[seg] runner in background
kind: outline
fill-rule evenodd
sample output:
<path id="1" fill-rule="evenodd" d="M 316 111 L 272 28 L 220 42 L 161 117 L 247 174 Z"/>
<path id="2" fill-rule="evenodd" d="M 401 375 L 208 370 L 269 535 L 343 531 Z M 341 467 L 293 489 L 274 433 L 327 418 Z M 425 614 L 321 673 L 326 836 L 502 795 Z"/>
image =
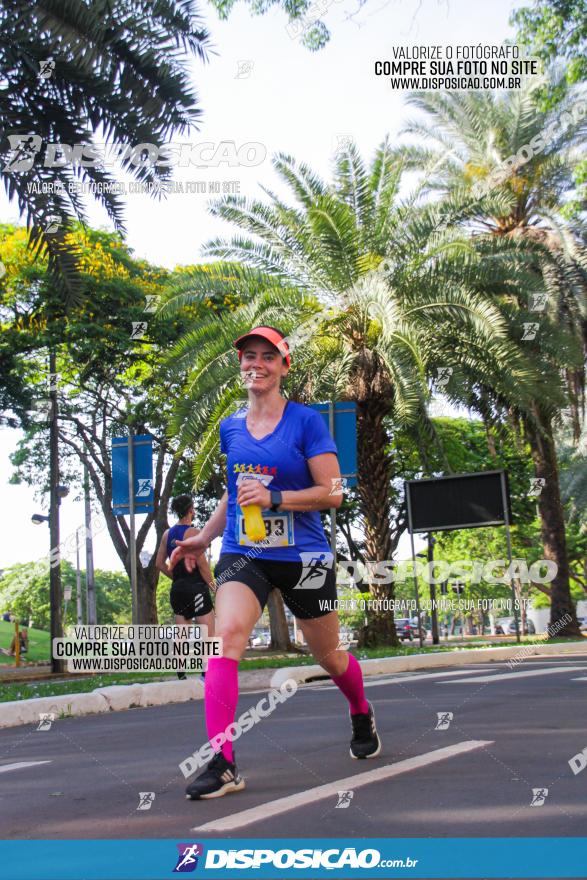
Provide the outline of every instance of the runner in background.
<path id="1" fill-rule="evenodd" d="M 220 429 L 221 450 L 227 457 L 228 487 L 217 508 L 200 533 L 178 542 L 169 562 L 172 567 L 185 563 L 188 572 L 215 536 L 224 536 L 217 569 L 216 632 L 223 640 L 223 657 L 209 660 L 205 697 L 207 733 L 216 754 L 205 771 L 185 789 L 189 799 L 215 798 L 244 789 L 244 781 L 238 772 L 230 740 L 219 746 L 217 738 L 234 722 L 238 698 L 238 665 L 248 643 L 249 636 L 273 588 L 278 588 L 297 622 L 314 657 L 329 674 L 349 702 L 352 727 L 350 751 L 352 758 L 375 758 L 382 748 L 375 726 L 373 707 L 365 698 L 361 668 L 354 656 L 339 648 L 339 625 L 334 603 L 336 599 L 336 576 L 319 511 L 341 505 L 342 493 L 334 489 L 341 484 L 336 446 L 321 416 L 311 408 L 285 399 L 280 392 L 280 382 L 287 374 L 291 360 L 284 334 L 272 327 L 260 326 L 234 341 L 239 353 L 242 377 L 248 391 L 249 405 L 221 422 Z M 265 540 L 253 541 L 252 531 L 261 511 L 263 515 Z M 308 565 L 315 569 L 316 560 L 322 564 L 321 584 L 315 576 L 304 584 Z"/>
<path id="2" fill-rule="evenodd" d="M 192 496 L 185 494 L 175 497 L 171 504 L 171 510 L 178 518 L 178 523 L 165 532 L 162 537 L 156 559 L 156 565 L 159 570 L 173 581 L 170 593 L 170 602 L 175 615 L 175 623 L 181 625 L 191 624 L 195 618 L 196 623 L 207 626 L 209 636 L 214 636 L 214 614 L 210 591 L 215 591 L 214 579 L 204 552 L 198 555 L 192 570 L 188 571 L 182 561 L 171 570 L 167 562 L 175 547 L 176 541 L 199 533 L 199 529 L 192 526 L 195 513 Z M 178 671 L 177 675 L 181 680 L 186 679 L 186 672 Z"/>

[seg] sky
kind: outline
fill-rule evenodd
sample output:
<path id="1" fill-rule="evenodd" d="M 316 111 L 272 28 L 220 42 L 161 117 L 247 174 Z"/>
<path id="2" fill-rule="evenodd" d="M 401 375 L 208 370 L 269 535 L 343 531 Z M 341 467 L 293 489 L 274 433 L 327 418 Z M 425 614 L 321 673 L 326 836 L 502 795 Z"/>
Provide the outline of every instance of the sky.
<path id="1" fill-rule="evenodd" d="M 512 9 L 528 4 L 504 0 L 482 3 L 465 0 L 369 0 L 361 9 L 357 0 L 322 0 L 323 19 L 333 34 L 326 48 L 312 54 L 288 31 L 286 14 L 276 7 L 266 15 L 253 17 L 244 3 L 237 4 L 228 21 L 220 22 L 214 9 L 205 3 L 202 8 L 214 52 L 207 63 L 190 62 L 191 77 L 203 112 L 199 129 L 173 141 L 215 145 L 205 155 L 214 155 L 224 142 L 234 142 L 237 151 L 249 143 L 251 160 L 263 159 L 255 165 L 175 168 L 174 180 L 206 186 L 237 185 L 244 196 L 262 198 L 261 186 L 283 192 L 271 165 L 271 157 L 279 152 L 293 155 L 328 180 L 334 152 L 342 139 L 351 137 L 368 159 L 387 134 L 395 141 L 407 120 L 416 114 L 404 102 L 404 93 L 392 90 L 387 78 L 374 76 L 374 61 L 392 58 L 392 46 L 499 44 L 514 33 L 508 23 Z M 127 241 L 138 257 L 169 268 L 202 260 L 202 245 L 216 236 L 231 236 L 233 229 L 207 213 L 208 192 L 172 193 L 164 203 L 137 193 L 127 195 L 125 218 Z M 15 450 L 20 434 L 16 429 L 0 429 L 0 570 L 16 563 L 39 559 L 48 552 L 49 538 L 47 525 L 34 526 L 29 519 L 33 512 L 47 512 L 48 498 L 36 499 L 33 487 L 8 485 L 12 470 L 8 456 Z M 66 497 L 61 506 L 61 538 L 68 538 L 83 521 L 83 503 Z M 95 538 L 95 567 L 120 571 L 123 567 L 104 531 Z M 18 208 L 1 193 L 0 198 L 0 222 L 19 223 Z M 96 203 L 87 202 L 90 225 L 111 227 L 110 221 Z M 400 543 L 399 554 L 409 554 L 409 541 Z M 154 536 L 146 548 L 154 550 Z"/>

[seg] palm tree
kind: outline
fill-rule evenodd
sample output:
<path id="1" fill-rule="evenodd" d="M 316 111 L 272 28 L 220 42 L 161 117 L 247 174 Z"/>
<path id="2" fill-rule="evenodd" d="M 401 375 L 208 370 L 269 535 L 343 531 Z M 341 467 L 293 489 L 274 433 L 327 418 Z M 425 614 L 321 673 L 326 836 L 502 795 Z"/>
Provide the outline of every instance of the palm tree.
<path id="1" fill-rule="evenodd" d="M 208 35 L 201 25 L 194 0 L 164 0 L 155 4 L 146 0 L 127 0 L 114 4 L 104 0 L 78 4 L 61 0 L 7 0 L 0 5 L 0 173 L 9 199 L 15 199 L 30 228 L 32 245 L 37 249 L 46 248 L 59 283 L 66 281 L 70 294 L 79 293 L 80 279 L 75 270 L 76 257 L 67 241 L 67 227 L 74 217 L 85 222 L 83 199 L 74 187 L 80 181 L 97 187 L 95 193 L 119 232 L 124 232 L 121 195 L 109 190 L 116 178 L 104 168 L 75 166 L 43 167 L 47 144 L 91 144 L 95 135 L 111 144 L 162 144 L 171 135 L 184 133 L 200 116 L 197 98 L 188 83 L 186 52 L 205 60 Z M 132 155 L 121 156 L 121 166 L 146 183 L 163 182 L 169 175 L 169 169 L 131 164 Z M 60 225 L 51 224 L 50 217 L 60 218 Z"/>
<path id="2" fill-rule="evenodd" d="M 426 114 L 404 128 L 425 143 L 402 151 L 405 161 L 423 170 L 428 191 L 467 204 L 466 227 L 472 237 L 517 243 L 521 257 L 540 281 L 546 308 L 542 314 L 532 313 L 527 290 L 511 288 L 506 301 L 499 293 L 495 295 L 510 311 L 512 333 L 524 345 L 543 379 L 542 392 L 526 407 L 516 406 L 531 445 L 536 477 L 545 481 L 538 500 L 545 559 L 553 560 L 559 569 L 551 589 L 551 624 L 570 613 L 571 621 L 560 635 L 578 636 L 579 631 L 570 594 L 563 505 L 561 501 L 554 434 L 565 405 L 569 406 L 576 435 L 579 430 L 579 415 L 584 399 L 584 356 L 587 351 L 587 252 L 584 227 L 579 220 L 565 222 L 562 209 L 573 187 L 573 173 L 587 129 L 583 115 L 577 113 L 571 94 L 553 110 L 540 110 L 534 99 L 535 86 L 528 84 L 521 90 L 502 94 L 493 92 L 413 93 L 407 100 Z"/>
<path id="3" fill-rule="evenodd" d="M 338 157 L 333 185 L 328 186 L 306 165 L 282 154 L 275 157 L 274 168 L 295 197 L 293 206 L 266 190 L 267 201 L 228 197 L 214 204 L 212 213 L 238 226 L 243 232 L 230 241 L 217 240 L 206 246 L 207 255 L 244 264 L 234 281 L 255 294 L 248 304 L 219 322 L 212 319 L 186 332 L 169 357 L 188 376 L 172 430 L 198 449 L 195 478 L 204 479 L 218 451 L 218 422 L 246 397 L 236 377 L 232 339 L 255 323 L 277 324 L 288 335 L 296 356 L 288 381 L 290 395 L 304 401 L 341 398 L 357 403 L 358 489 L 366 540 L 366 558 L 374 561 L 391 560 L 399 536 L 392 537 L 391 513 L 392 481 L 396 473 L 390 451 L 389 424 L 426 423 L 425 403 L 429 395 L 427 367 L 437 349 L 454 348 L 453 360 L 476 365 L 479 381 L 498 386 L 507 397 L 520 392 L 532 379 L 518 348 L 507 340 L 507 326 L 499 311 L 470 285 L 467 279 L 495 279 L 494 267 L 478 260 L 471 244 L 444 225 L 436 206 L 421 207 L 399 201 L 402 167 L 393 161 L 391 146 L 385 140 L 368 168 L 352 144 Z M 364 642 L 395 641 L 393 618 L 387 611 L 375 613 L 364 634 Z M 171 293 L 166 309 L 178 309 L 207 293 L 195 280 Z M 370 584 L 375 598 L 393 598 L 393 584 Z"/>

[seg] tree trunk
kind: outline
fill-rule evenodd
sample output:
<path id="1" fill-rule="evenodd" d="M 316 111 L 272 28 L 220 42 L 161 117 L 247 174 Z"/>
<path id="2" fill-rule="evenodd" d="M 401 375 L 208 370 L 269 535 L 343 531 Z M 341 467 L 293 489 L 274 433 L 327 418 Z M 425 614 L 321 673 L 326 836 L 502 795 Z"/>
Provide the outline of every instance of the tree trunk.
<path id="1" fill-rule="evenodd" d="M 555 634 L 559 637 L 582 638 L 570 592 L 569 572 L 564 515 L 561 499 L 555 447 L 550 418 L 536 405 L 534 412 L 536 421 L 527 420 L 526 428 L 532 451 L 536 477 L 545 480 L 538 497 L 538 506 L 541 523 L 541 534 L 545 559 L 554 562 L 557 567 L 557 573 L 550 585 L 551 611 L 550 626 L 559 626 L 562 619 L 569 614 L 570 620 Z"/>
<path id="2" fill-rule="evenodd" d="M 522 584 L 519 578 L 514 578 L 514 589 L 519 608 L 519 613 L 518 618 L 520 634 L 523 635 L 527 635 L 527 611 L 525 602 L 523 600 L 523 595 Z"/>
<path id="3" fill-rule="evenodd" d="M 141 624 L 155 624 L 158 622 L 156 601 L 159 572 L 152 566 L 143 567 L 138 559 L 137 566 L 138 622 Z"/>
<path id="4" fill-rule="evenodd" d="M 358 473 L 358 487 L 361 509 L 365 524 L 365 557 L 368 562 L 391 560 L 393 545 L 390 518 L 390 486 L 392 474 L 392 462 L 386 451 L 389 441 L 383 418 L 389 414 L 389 399 L 379 396 L 357 401 Z M 380 609 L 376 606 L 370 613 L 368 622 L 362 629 L 359 636 L 359 647 L 374 646 L 379 644 L 398 645 L 393 613 L 388 604 Z M 381 584 L 373 581 L 368 584 L 372 600 L 393 600 L 395 595 L 394 582 Z"/>
<path id="5" fill-rule="evenodd" d="M 285 608 L 282 596 L 279 590 L 273 588 L 269 593 L 267 605 L 269 616 L 271 641 L 270 642 L 270 649 L 288 652 L 294 649 L 289 636 L 289 630 L 285 613 Z"/>

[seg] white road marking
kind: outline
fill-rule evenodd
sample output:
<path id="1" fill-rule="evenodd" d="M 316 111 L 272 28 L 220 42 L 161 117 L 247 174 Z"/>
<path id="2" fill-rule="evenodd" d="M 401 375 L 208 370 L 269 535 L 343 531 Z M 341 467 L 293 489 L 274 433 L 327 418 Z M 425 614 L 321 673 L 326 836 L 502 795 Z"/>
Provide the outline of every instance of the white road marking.
<path id="1" fill-rule="evenodd" d="M 560 664 L 568 664 L 570 661 L 576 663 L 581 661 L 582 657 L 578 655 L 570 654 L 565 654 L 564 657 L 556 658 L 550 658 L 544 655 L 529 655 L 525 657 L 524 662 L 530 664 L 553 666 Z M 507 661 L 501 664 L 503 665 L 507 665 Z M 582 667 L 585 668 L 585 663 Z"/>
<path id="2" fill-rule="evenodd" d="M 466 679 L 460 679 L 453 681 L 447 681 L 437 682 L 437 684 L 468 683 L 484 683 L 507 680 L 511 681 L 521 678 L 543 675 L 548 675 L 566 672 L 584 671 L 584 667 L 570 666 L 565 667 L 545 668 L 528 670 L 521 672 L 513 672 L 502 674 L 481 676 L 477 676 Z"/>
<path id="3" fill-rule="evenodd" d="M 340 790 L 352 790 L 436 763 L 440 761 L 491 745 L 494 741 L 470 740 L 439 749 L 392 764 L 380 767 L 319 786 L 208 822 L 190 829 L 195 832 L 228 831 L 270 818 L 329 797 L 335 798 Z"/>
<path id="4" fill-rule="evenodd" d="M 44 760 L 42 761 L 32 761 L 18 762 L 10 764 L 4 765 L 0 765 L 0 773 L 7 772 L 13 770 L 23 769 L 28 767 L 41 765 L 52 762 L 49 760 Z"/>
<path id="5" fill-rule="evenodd" d="M 370 681 L 368 677 L 364 679 L 364 687 L 367 688 L 411 681 L 433 679 L 445 676 L 456 677 L 454 676 L 474 675 L 476 671 L 475 669 L 468 670 L 450 671 L 448 670 L 441 672 L 417 674 L 410 674 L 402 675 L 396 674 L 389 678 Z M 337 685 L 325 685 L 321 688 L 318 683 L 314 689 L 321 690 L 338 690 Z"/>
<path id="6" fill-rule="evenodd" d="M 571 681 L 587 681 L 587 677 L 578 677 L 576 678 L 572 678 Z"/>

